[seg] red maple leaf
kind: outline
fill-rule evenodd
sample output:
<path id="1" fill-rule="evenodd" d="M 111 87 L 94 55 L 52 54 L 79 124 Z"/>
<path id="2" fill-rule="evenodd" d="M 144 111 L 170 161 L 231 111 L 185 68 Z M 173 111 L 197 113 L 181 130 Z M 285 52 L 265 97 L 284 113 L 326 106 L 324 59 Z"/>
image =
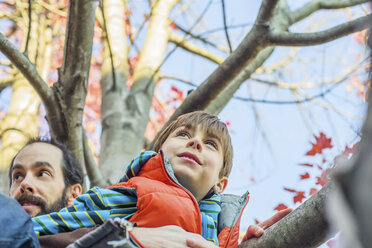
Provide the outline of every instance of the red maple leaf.
<path id="1" fill-rule="evenodd" d="M 306 174 L 300 175 L 300 179 L 302 180 L 310 178 L 310 174 L 308 172 L 304 173 Z"/>
<path id="2" fill-rule="evenodd" d="M 327 169 L 322 172 L 320 177 L 316 177 L 317 179 L 316 185 L 317 183 L 317 185 L 321 185 L 322 187 L 328 182 L 329 178 L 329 174 L 331 170 L 332 169 L 327 168 L 329 169 Z"/>
<path id="3" fill-rule="evenodd" d="M 294 193 L 298 191 L 295 191 L 297 190 L 291 189 L 284 187 L 283 189 L 290 192 Z"/>
<path id="4" fill-rule="evenodd" d="M 327 137 L 322 131 L 319 136 L 320 137 L 318 137 L 314 135 L 316 142 L 314 143 L 312 143 L 312 149 L 307 152 L 306 155 L 311 156 L 313 156 L 317 154 L 321 154 L 324 148 L 332 148 L 333 146 L 331 143 L 332 139 Z"/>
<path id="5" fill-rule="evenodd" d="M 280 203 L 276 208 L 273 209 L 279 211 L 281 210 L 289 208 L 284 204 Z"/>
<path id="6" fill-rule="evenodd" d="M 312 195 L 318 192 L 318 189 L 314 188 L 311 188 L 309 194 Z"/>
<path id="7" fill-rule="evenodd" d="M 294 203 L 298 203 L 296 202 L 302 203 L 303 199 L 306 198 L 304 194 L 306 192 L 300 191 L 296 192 L 296 195 L 293 197 Z"/>
<path id="8" fill-rule="evenodd" d="M 302 164 L 298 164 L 304 166 L 313 167 L 313 165 L 309 163 L 300 163 Z"/>
<path id="9" fill-rule="evenodd" d="M 172 23 L 171 21 L 170 26 L 173 30 L 178 30 L 178 29 L 177 25 L 173 22 Z"/>
<path id="10" fill-rule="evenodd" d="M 335 157 L 334 160 L 335 163 L 341 158 L 349 159 L 349 156 L 354 153 L 356 149 L 359 144 L 359 142 L 357 142 L 352 146 L 349 148 L 346 144 L 344 151 L 340 154 Z"/>
<path id="11" fill-rule="evenodd" d="M 172 100 L 175 101 L 179 101 L 183 102 L 184 100 L 183 92 L 176 87 L 174 86 L 172 86 L 171 89 L 174 93 L 175 92 L 176 95 L 175 96 Z"/>

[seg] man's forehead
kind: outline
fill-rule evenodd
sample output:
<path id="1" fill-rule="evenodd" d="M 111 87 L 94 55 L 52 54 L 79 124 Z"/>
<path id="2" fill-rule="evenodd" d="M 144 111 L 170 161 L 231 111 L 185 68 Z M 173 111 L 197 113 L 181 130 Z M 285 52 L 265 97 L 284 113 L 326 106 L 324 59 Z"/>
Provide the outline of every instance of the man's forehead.
<path id="1" fill-rule="evenodd" d="M 20 150 L 13 161 L 13 165 L 18 164 L 23 166 L 28 165 L 33 165 L 36 163 L 40 164 L 40 162 L 45 162 L 49 163 L 53 167 L 61 167 L 62 156 L 63 156 L 61 149 L 51 144 L 40 142 L 36 142 L 26 146 Z"/>

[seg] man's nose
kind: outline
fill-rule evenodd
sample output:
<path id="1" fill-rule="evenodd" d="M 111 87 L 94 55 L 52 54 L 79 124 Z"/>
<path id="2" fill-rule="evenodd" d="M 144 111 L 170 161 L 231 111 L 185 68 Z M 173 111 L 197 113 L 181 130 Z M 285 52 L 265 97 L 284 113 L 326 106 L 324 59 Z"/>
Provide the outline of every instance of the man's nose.
<path id="1" fill-rule="evenodd" d="M 23 180 L 20 185 L 20 190 L 22 194 L 31 194 L 35 193 L 35 188 L 34 182 L 31 177 L 32 176 L 26 176 Z"/>
<path id="2" fill-rule="evenodd" d="M 198 151 L 202 151 L 202 146 L 200 140 L 197 138 L 192 138 L 192 140 L 191 138 L 187 144 L 187 147 L 191 147 L 198 150 Z"/>

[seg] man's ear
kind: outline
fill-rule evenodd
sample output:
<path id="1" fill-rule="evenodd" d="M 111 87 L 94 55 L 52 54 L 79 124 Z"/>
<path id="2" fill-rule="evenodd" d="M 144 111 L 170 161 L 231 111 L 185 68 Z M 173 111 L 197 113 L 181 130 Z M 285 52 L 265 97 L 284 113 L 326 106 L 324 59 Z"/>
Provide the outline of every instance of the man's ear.
<path id="1" fill-rule="evenodd" d="M 70 185 L 67 191 L 66 196 L 67 206 L 65 207 L 72 206 L 73 204 L 74 199 L 80 195 L 81 195 L 82 191 L 82 186 L 79 184 L 72 184 L 74 185 Z"/>
<path id="2" fill-rule="evenodd" d="M 228 183 L 228 178 L 224 176 L 225 177 L 220 178 L 217 183 L 213 186 L 213 190 L 215 194 L 221 194 L 225 189 Z"/>

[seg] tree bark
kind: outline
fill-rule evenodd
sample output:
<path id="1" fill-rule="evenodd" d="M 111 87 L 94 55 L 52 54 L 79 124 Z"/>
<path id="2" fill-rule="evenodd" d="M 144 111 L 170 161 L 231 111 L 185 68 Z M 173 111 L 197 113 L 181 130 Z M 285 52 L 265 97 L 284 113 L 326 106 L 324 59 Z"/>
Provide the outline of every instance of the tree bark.
<path id="1" fill-rule="evenodd" d="M 66 31 L 66 35 L 63 64 L 59 71 L 59 75 L 58 82 L 53 85 L 53 91 L 60 106 L 59 110 L 63 117 L 64 130 L 51 130 L 52 135 L 61 141 L 67 144 L 70 149 L 76 156 L 83 166 L 85 166 L 84 159 L 83 132 L 82 120 L 86 94 L 87 94 L 89 72 L 91 59 L 95 17 L 95 9 L 98 5 L 98 1 L 75 0 L 69 2 L 69 13 Z"/>
<path id="2" fill-rule="evenodd" d="M 104 55 L 102 67 L 102 77 L 101 81 L 102 97 L 101 113 L 102 133 L 100 139 L 100 147 L 101 147 L 99 159 L 100 168 L 104 176 L 109 178 L 122 169 L 117 168 L 120 166 L 124 167 L 123 161 L 125 154 L 122 147 L 125 146 L 126 137 L 124 119 L 125 108 L 123 107 L 125 99 L 129 91 L 127 86 L 128 66 L 128 60 L 126 36 L 123 30 L 126 30 L 125 18 L 124 14 L 126 11 L 124 1 L 110 0 L 105 0 L 103 3 L 103 10 L 105 35 L 104 48 Z"/>
<path id="3" fill-rule="evenodd" d="M 318 192 L 312 196 L 291 213 L 272 226 L 265 230 L 264 234 L 259 238 L 253 238 L 244 242 L 239 245 L 240 248 L 268 248 L 266 247 L 275 248 L 299 248 L 297 247 L 305 248 L 316 247 L 325 242 L 327 239 L 329 228 L 329 224 L 327 220 L 325 204 L 327 196 L 332 191 L 334 186 L 332 182 L 329 182 Z"/>
<path id="4" fill-rule="evenodd" d="M 119 118 L 120 126 L 117 126 L 116 132 L 121 132 L 121 137 L 116 146 L 114 153 L 119 155 L 117 158 L 113 157 L 100 160 L 103 172 L 110 180 L 115 182 L 122 175 L 117 171 L 124 171 L 129 162 L 140 152 L 144 145 L 144 134 L 149 119 L 149 115 L 154 89 L 159 76 L 159 68 L 162 63 L 168 41 L 169 24 L 168 20 L 170 11 L 179 0 L 161 0 L 154 3 L 145 42 L 133 75 L 133 84 L 128 94 L 124 96 L 124 101 L 116 104 L 123 104 L 118 106 L 123 109 L 124 113 Z"/>

